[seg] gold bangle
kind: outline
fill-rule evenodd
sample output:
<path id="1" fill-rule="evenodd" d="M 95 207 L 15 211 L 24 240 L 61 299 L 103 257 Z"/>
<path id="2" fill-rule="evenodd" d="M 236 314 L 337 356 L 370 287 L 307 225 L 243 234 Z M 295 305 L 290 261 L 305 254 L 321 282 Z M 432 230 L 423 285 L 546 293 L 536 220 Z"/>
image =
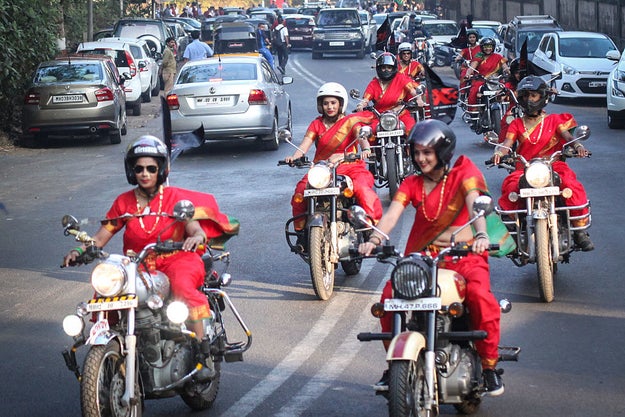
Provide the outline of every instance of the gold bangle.
<path id="1" fill-rule="evenodd" d="M 382 241 L 380 237 L 376 235 L 371 235 L 368 242 L 369 242 L 377 246 L 381 244 Z M 377 243 L 373 242 L 373 238 L 375 238 L 377 239 Z"/>

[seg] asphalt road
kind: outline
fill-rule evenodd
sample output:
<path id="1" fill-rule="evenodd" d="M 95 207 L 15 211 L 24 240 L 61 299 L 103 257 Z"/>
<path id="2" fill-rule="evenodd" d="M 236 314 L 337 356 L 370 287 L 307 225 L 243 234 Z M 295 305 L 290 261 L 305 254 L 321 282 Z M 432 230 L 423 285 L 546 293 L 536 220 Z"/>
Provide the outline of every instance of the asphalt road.
<path id="1" fill-rule="evenodd" d="M 384 352 L 379 344 L 357 342 L 355 334 L 379 328 L 368 312 L 385 280 L 386 268 L 371 261 L 364 264 L 361 273 L 348 279 L 339 271 L 334 296 L 324 303 L 315 299 L 306 264 L 290 252 L 284 240 L 284 223 L 290 215 L 290 195 L 303 172 L 276 164 L 294 150 L 286 143 L 276 152 L 260 151 L 253 141 L 230 143 L 212 143 L 184 154 L 173 163 L 170 184 L 214 193 L 223 211 L 241 220 L 241 234 L 231 240 L 233 283 L 228 291 L 254 335 L 254 344 L 242 363 L 224 364 L 219 395 L 213 408 L 193 416 L 384 416 L 387 412 L 383 397 L 376 397 L 370 387 L 385 369 Z M 130 116 L 130 130 L 121 145 L 109 145 L 106 141 L 64 142 L 40 149 L 20 149 L 0 155 L 0 284 L 0 356 L 1 417 L 80 416 L 78 384 L 59 354 L 70 341 L 61 328 L 61 319 L 92 294 L 88 282 L 90 267 L 59 269 L 61 258 L 74 243 L 62 234 L 60 219 L 66 212 L 88 221 L 84 229 L 93 232 L 115 196 L 128 189 L 123 170 L 123 152 L 127 144 L 145 132 L 160 135 L 161 129 L 156 99 L 137 118 Z M 534 266 L 519 268 L 506 259 L 492 259 L 492 287 L 496 296 L 511 299 L 514 308 L 502 320 L 502 344 L 522 346 L 519 363 L 504 363 L 506 391 L 502 397 L 484 400 L 478 416 L 495 417 L 553 416 L 557 417 L 624 416 L 625 366 L 623 362 L 625 302 L 622 274 L 625 264 L 620 253 L 623 218 L 624 147 L 625 131 L 607 130 L 605 104 L 577 103 L 549 104 L 549 112 L 572 112 L 580 124 L 588 124 L 594 133 L 586 145 L 594 152 L 591 159 L 571 162 L 592 200 L 594 253 L 574 253 L 570 264 L 559 266 L 555 302 L 546 305 L 539 300 Z M 347 87 L 363 90 L 373 75 L 372 61 L 336 57 L 312 62 L 309 52 L 293 52 L 286 70 L 296 81 L 287 88 L 293 101 L 294 139 L 298 143 L 315 114 L 315 91 L 325 81 L 339 81 Z M 468 154 L 480 167 L 492 151 L 456 117 L 451 125 L 458 137 L 457 154 Z M 192 415 L 179 398 L 146 401 L 146 417 Z M 408 211 L 392 235 L 402 248 L 413 217 Z M 494 169 L 484 171 L 491 190 L 496 197 L 506 172 Z M 108 245 L 111 252 L 120 251 L 120 236 Z M 455 415 L 453 407 L 443 407 L 442 416 Z M 379 190 L 385 208 L 389 204 L 386 190 Z M 445 77 L 451 77 L 450 69 L 436 69 Z M 235 322 L 230 321 L 231 337 L 236 338 Z"/>

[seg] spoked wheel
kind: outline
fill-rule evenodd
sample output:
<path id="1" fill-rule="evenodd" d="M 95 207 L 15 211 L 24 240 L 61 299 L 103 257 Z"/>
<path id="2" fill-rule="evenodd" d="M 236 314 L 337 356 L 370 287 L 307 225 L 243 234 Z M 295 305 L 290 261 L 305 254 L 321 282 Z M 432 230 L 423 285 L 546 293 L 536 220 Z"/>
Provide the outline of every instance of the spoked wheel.
<path id="1" fill-rule="evenodd" d="M 123 405 L 122 400 L 125 390 L 125 372 L 124 359 L 120 353 L 120 346 L 115 340 L 104 346 L 96 346 L 92 347 L 85 358 L 84 367 L 81 383 L 81 408 L 83 417 L 140 417 L 142 413 L 142 400 L 138 379 L 135 384 L 135 397 L 136 401 L 134 405 Z"/>
<path id="2" fill-rule="evenodd" d="M 331 244 L 329 227 L 312 227 L 310 230 L 309 252 L 310 260 L 310 269 L 313 287 L 315 292 L 319 299 L 324 300 L 329 299 L 333 292 L 335 270 L 335 266 L 330 260 L 330 256 Z"/>
<path id="3" fill-rule="evenodd" d="M 392 361 L 390 365 L 390 374 L 388 400 L 389 412 L 389 417 L 432 417 L 436 415 L 436 410 L 425 410 L 424 406 L 427 389 L 425 378 L 425 366 L 423 358 L 421 354 L 416 361 L 403 360 L 401 361 Z"/>
<path id="4" fill-rule="evenodd" d="M 219 390 L 220 378 L 220 362 L 214 362 L 216 374 L 212 379 L 207 382 L 199 383 L 201 382 L 188 383 L 185 387 L 184 391 L 179 394 L 183 400 L 192 410 L 197 411 L 204 410 L 210 408 L 216 399 Z"/>
<path id="5" fill-rule="evenodd" d="M 391 201 L 399 187 L 400 181 L 398 170 L 398 166 L 396 158 L 395 152 L 387 149 L 385 155 L 387 171 L 386 173 L 388 179 L 389 193 Z"/>
<path id="6" fill-rule="evenodd" d="M 546 219 L 538 219 L 535 224 L 536 261 L 540 296 L 543 301 L 548 302 L 552 302 L 554 298 L 554 266 L 551 254 L 551 247 L 548 232 L 548 225 Z"/>

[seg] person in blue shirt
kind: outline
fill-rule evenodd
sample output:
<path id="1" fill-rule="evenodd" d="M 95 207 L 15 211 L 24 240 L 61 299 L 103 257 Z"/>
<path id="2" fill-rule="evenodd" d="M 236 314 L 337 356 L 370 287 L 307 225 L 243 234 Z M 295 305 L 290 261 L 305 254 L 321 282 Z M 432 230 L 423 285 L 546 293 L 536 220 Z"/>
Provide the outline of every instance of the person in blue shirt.
<path id="1" fill-rule="evenodd" d="M 211 47 L 206 44 L 199 39 L 200 35 L 200 31 L 192 31 L 191 34 L 193 41 L 186 47 L 183 55 L 184 63 L 191 61 L 197 60 L 210 57 L 213 55 L 213 51 Z"/>
<path id="2" fill-rule="evenodd" d="M 258 42 L 258 50 L 267 61 L 268 61 L 272 68 L 274 68 L 274 58 L 270 50 L 266 47 L 269 41 L 266 37 L 265 30 L 266 29 L 265 24 L 261 22 L 258 25 L 256 33 L 257 38 Z"/>

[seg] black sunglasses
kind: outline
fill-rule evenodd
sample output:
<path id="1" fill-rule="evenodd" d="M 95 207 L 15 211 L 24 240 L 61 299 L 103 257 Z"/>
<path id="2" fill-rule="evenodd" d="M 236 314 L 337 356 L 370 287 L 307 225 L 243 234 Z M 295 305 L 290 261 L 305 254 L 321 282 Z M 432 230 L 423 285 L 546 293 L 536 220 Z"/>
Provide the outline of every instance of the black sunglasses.
<path id="1" fill-rule="evenodd" d="M 139 174 L 146 170 L 151 174 L 155 174 L 158 170 L 158 167 L 156 166 L 151 166 L 153 165 L 147 166 L 135 165 L 133 169 L 135 174 Z"/>

